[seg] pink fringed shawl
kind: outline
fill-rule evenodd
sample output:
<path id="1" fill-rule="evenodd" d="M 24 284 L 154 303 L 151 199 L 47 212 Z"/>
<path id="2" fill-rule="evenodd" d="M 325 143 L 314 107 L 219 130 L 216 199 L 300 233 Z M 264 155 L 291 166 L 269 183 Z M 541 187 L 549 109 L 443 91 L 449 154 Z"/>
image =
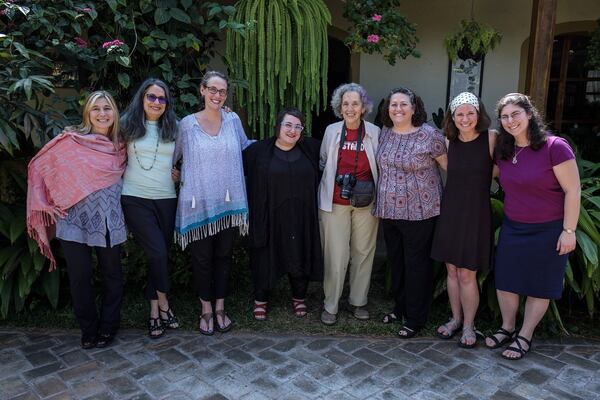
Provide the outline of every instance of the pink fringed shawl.
<path id="1" fill-rule="evenodd" d="M 121 177 L 125 168 L 126 154 L 123 146 L 116 147 L 110 139 L 100 134 L 83 135 L 72 132 L 63 132 L 44 146 L 28 165 L 27 220 L 27 232 L 38 244 L 42 254 L 50 260 L 50 271 L 55 268 L 56 262 L 51 251 L 50 240 L 55 236 L 55 213 L 65 216 L 68 209 L 92 193 L 115 184 Z"/>

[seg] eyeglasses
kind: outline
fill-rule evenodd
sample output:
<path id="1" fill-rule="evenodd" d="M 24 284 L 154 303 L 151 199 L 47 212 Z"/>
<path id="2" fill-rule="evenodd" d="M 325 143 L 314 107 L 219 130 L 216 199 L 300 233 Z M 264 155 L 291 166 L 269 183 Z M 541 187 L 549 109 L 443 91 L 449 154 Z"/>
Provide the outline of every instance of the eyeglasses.
<path id="1" fill-rule="evenodd" d="M 167 104 L 167 100 L 165 97 L 161 96 L 157 96 L 153 94 L 149 93 L 147 94 L 146 95 L 146 99 L 151 103 L 155 103 L 158 99 L 158 103 L 163 105 Z"/>
<path id="2" fill-rule="evenodd" d="M 509 115 L 501 115 L 500 119 L 502 122 L 506 122 L 510 120 L 510 119 L 514 120 L 519 118 L 523 112 L 524 111 L 515 111 Z"/>
<path id="3" fill-rule="evenodd" d="M 228 92 L 227 89 L 217 89 L 216 87 L 212 86 L 204 86 L 208 91 L 210 94 L 214 94 L 213 95 L 218 93 L 220 95 L 224 97 L 227 96 Z"/>
<path id="4" fill-rule="evenodd" d="M 283 123 L 282 125 L 286 130 L 290 131 L 294 129 L 295 130 L 299 132 L 301 132 L 304 130 L 304 126 L 300 124 L 293 124 L 289 122 L 285 122 L 287 123 Z"/>

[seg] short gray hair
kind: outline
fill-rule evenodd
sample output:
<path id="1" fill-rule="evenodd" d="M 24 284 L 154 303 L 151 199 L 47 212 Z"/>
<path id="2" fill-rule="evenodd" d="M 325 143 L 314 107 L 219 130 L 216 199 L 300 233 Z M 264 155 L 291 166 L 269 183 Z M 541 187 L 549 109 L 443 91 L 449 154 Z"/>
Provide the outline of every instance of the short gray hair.
<path id="1" fill-rule="evenodd" d="M 363 117 L 371 112 L 373 108 L 373 103 L 367 94 L 366 90 L 360 85 L 355 83 L 347 83 L 341 85 L 334 90 L 331 101 L 331 106 L 336 117 L 343 119 L 341 111 L 341 107 L 343 95 L 347 92 L 354 92 L 358 93 L 361 101 L 365 109 L 365 114 L 364 112 Z"/>

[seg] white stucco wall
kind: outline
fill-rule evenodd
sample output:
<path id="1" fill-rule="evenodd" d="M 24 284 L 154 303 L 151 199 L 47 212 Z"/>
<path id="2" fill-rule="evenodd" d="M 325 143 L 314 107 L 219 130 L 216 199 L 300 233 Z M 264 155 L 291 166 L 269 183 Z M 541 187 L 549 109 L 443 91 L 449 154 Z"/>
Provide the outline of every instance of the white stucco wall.
<path id="1" fill-rule="evenodd" d="M 418 25 L 417 35 L 420 40 L 418 47 L 422 57 L 398 61 L 395 66 L 391 66 L 378 55 L 360 55 L 360 82 L 368 91 L 376 103 L 392 88 L 399 85 L 409 86 L 423 98 L 429 115 L 440 107 L 445 108 L 448 79 L 448 59 L 443 42 L 445 36 L 458 28 L 460 19 L 470 18 L 471 0 L 404 0 L 400 8 L 402 13 L 412 22 Z M 482 98 L 488 110 L 493 110 L 496 101 L 506 93 L 518 90 L 521 59 L 521 45 L 529 37 L 531 18 L 532 0 L 505 0 L 501 2 L 486 0 L 475 1 L 474 14 L 475 20 L 492 25 L 503 34 L 502 42 L 496 49 L 487 55 L 485 61 L 482 88 Z M 590 21 L 600 18 L 600 0 L 558 0 L 556 24 L 571 21 Z M 333 21 L 343 27 L 345 22 L 340 18 L 342 3 L 338 0 L 331 0 L 327 2 L 334 15 Z"/>

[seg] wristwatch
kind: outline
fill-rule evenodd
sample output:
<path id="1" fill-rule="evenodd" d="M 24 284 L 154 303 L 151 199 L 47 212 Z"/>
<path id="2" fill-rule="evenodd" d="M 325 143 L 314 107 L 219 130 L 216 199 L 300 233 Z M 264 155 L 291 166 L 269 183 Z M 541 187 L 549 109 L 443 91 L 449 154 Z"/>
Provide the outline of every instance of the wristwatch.
<path id="1" fill-rule="evenodd" d="M 563 228 L 563 232 L 565 232 L 569 234 L 573 234 L 575 233 L 575 229 Z"/>

